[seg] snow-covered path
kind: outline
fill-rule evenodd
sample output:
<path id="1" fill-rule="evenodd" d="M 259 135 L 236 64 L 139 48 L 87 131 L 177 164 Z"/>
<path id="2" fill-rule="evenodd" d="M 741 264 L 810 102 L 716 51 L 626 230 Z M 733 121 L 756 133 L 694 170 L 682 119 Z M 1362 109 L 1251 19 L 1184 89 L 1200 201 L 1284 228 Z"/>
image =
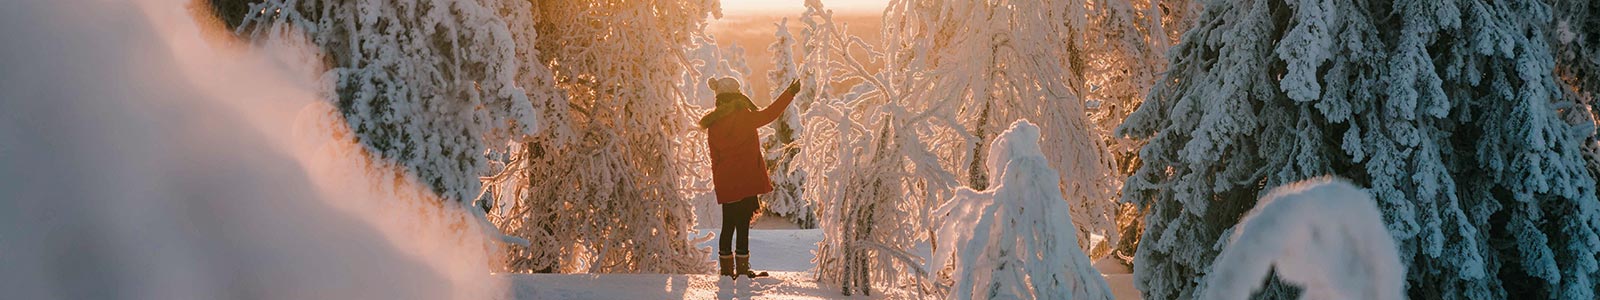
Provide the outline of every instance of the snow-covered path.
<path id="1" fill-rule="evenodd" d="M 769 271 L 809 272 L 813 266 L 811 262 L 815 255 L 810 252 L 816 248 L 816 243 L 822 239 L 822 232 L 818 229 L 753 229 L 750 236 L 751 256 L 751 266 L 755 269 Z M 700 244 L 700 246 L 713 248 L 711 256 L 707 258 L 708 263 L 715 263 L 715 255 L 716 239 Z M 715 233 L 715 230 L 705 231 L 699 234 Z"/>
<path id="2" fill-rule="evenodd" d="M 883 295 L 845 297 L 834 287 L 818 286 L 809 272 L 774 272 L 771 277 L 758 279 L 753 283 L 749 280 L 731 281 L 708 274 L 616 274 L 594 275 L 532 274 L 510 275 L 513 285 L 513 293 L 516 299 L 541 299 L 552 300 L 575 299 L 917 299 L 917 295 L 901 292 Z"/>
<path id="3" fill-rule="evenodd" d="M 516 274 L 506 275 L 512 284 L 512 292 L 516 299 L 562 300 L 569 299 L 917 299 L 921 296 L 909 291 L 889 291 L 889 295 L 877 294 L 870 296 L 843 296 L 838 287 L 818 286 L 811 271 L 814 245 L 823 237 L 819 229 L 756 229 L 751 231 L 752 264 L 754 268 L 771 272 L 773 277 L 757 280 L 756 284 L 743 279 L 737 284 L 710 274 Z M 1138 299 L 1138 292 L 1132 287 L 1130 270 L 1124 267 L 1097 264 L 1097 268 L 1106 273 L 1107 279 L 1118 299 Z M 715 247 L 715 239 L 700 246 Z M 768 228 L 783 228 L 783 226 L 756 226 Z M 708 263 L 715 263 L 713 257 L 707 259 Z"/>
<path id="4" fill-rule="evenodd" d="M 736 283 L 710 274 L 522 274 L 508 275 L 512 283 L 515 299 L 723 299 L 915 299 L 918 295 L 893 291 L 888 295 L 844 297 L 837 287 L 819 286 L 810 271 L 815 245 L 821 238 L 821 231 L 816 229 L 756 229 L 751 232 L 752 264 L 754 268 L 771 272 L 773 276 L 752 282 L 744 279 Z M 700 245 L 704 247 L 715 247 L 715 239 Z M 714 263 L 715 257 L 709 257 L 707 263 Z"/>

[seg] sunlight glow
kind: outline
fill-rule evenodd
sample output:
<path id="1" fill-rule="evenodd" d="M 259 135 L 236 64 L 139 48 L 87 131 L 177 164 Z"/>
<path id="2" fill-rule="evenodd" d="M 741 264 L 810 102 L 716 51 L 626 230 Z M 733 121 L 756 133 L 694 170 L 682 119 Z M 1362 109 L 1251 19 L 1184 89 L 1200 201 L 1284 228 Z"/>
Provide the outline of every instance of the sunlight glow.
<path id="1" fill-rule="evenodd" d="M 723 13 L 731 15 L 758 13 L 771 13 L 775 12 L 786 13 L 796 13 L 805 11 L 803 0 L 783 0 L 779 1 L 767 0 L 721 0 Z M 890 0 L 851 0 L 847 1 L 824 1 L 824 6 L 830 9 L 841 12 L 881 12 L 887 5 Z"/>

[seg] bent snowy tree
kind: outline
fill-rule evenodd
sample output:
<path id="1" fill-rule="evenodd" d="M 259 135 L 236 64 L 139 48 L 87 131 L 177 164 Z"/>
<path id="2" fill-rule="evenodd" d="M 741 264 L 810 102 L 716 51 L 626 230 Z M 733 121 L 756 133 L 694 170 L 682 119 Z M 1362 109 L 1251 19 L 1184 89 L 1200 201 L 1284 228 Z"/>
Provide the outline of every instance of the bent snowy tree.
<path id="1" fill-rule="evenodd" d="M 804 197 L 816 205 L 820 226 L 828 235 L 818 252 L 818 277 L 825 283 L 839 283 L 847 289 L 864 286 L 866 282 L 891 283 L 909 272 L 883 254 L 903 251 L 924 235 L 929 211 L 959 186 L 986 187 L 991 181 L 981 167 L 987 145 L 1006 124 L 1026 117 L 1048 133 L 1041 142 L 1048 164 L 1069 177 L 1058 184 L 1078 231 L 1074 236 L 1080 247 L 1099 246 L 1095 254 L 1106 254 L 1117 239 L 1114 164 L 1104 145 L 1104 137 L 1086 115 L 1084 101 L 1085 57 L 1098 57 L 1096 72 L 1125 72 L 1120 66 L 1103 65 L 1135 62 L 1150 52 L 1137 26 L 1129 15 L 1132 5 L 1094 6 L 1086 1 L 892 1 L 886 10 L 884 43 L 875 45 L 845 34 L 816 1 L 807 1 L 808 13 L 799 20 L 807 25 L 800 37 L 806 58 L 799 71 L 810 87 L 842 82 L 859 83 L 842 92 L 819 91 L 817 102 L 805 115 L 800 168 L 817 180 L 806 181 Z M 1088 44 L 1087 39 L 1102 40 L 1082 30 L 1113 27 L 1126 37 L 1115 42 Z M 868 58 L 886 66 L 875 70 L 862 66 Z M 884 250 L 865 254 L 858 245 Z M 892 208 L 903 213 L 879 213 Z"/>
<path id="2" fill-rule="evenodd" d="M 992 179 L 986 177 L 982 162 L 995 135 L 1016 120 L 1029 119 L 1049 134 L 1040 142 L 1050 166 L 1068 177 L 1059 183 L 1080 231 L 1076 236 L 1081 246 L 1092 246 L 1090 235 L 1106 237 L 1100 248 L 1106 249 L 1117 240 L 1115 192 L 1116 177 L 1112 176 L 1112 161 L 1101 136 L 1084 112 L 1084 57 L 1091 53 L 1108 53 L 1112 50 L 1090 51 L 1080 30 L 1102 27 L 1086 20 L 1088 3 L 1076 1 L 946 1 L 907 0 L 892 2 L 885 14 L 886 27 L 893 28 L 886 36 L 886 56 L 904 57 L 895 68 L 908 68 L 914 76 L 896 83 L 904 90 L 904 96 L 948 117 L 956 129 L 947 135 L 966 139 L 970 146 L 933 149 L 941 155 L 959 159 L 954 173 L 964 175 L 965 186 L 984 190 Z M 1122 34 L 1138 35 L 1130 23 L 1116 26 Z M 1142 49 L 1125 51 L 1144 53 Z"/>
<path id="3" fill-rule="evenodd" d="M 1396 247 L 1382 221 L 1374 199 L 1367 193 L 1345 181 L 1324 177 L 1285 185 L 1268 192 L 1236 227 L 1230 242 L 1214 263 L 1201 299 L 1246 299 L 1263 284 L 1267 276 L 1274 272 L 1286 282 L 1305 288 L 1301 299 L 1312 300 L 1353 299 L 1404 300 L 1404 268 L 1399 259 Z"/>
<path id="4" fill-rule="evenodd" d="M 1370 188 L 1407 269 L 1408 296 L 1416 299 L 1495 299 L 1508 297 L 1593 299 L 1600 270 L 1592 249 L 1600 247 L 1600 211 L 1593 174 L 1587 168 L 1581 149 L 1593 126 L 1559 116 L 1561 109 L 1575 104 L 1560 95 L 1547 33 L 1554 28 L 1551 9 L 1544 1 L 1510 1 L 1505 4 L 1417 0 L 1353 1 L 1250 0 L 1209 2 L 1195 27 L 1172 51 L 1171 69 L 1144 104 L 1119 128 L 1119 133 L 1150 141 L 1140 152 L 1145 164 L 1126 182 L 1124 200 L 1150 209 L 1134 272 L 1145 299 L 1195 298 L 1199 277 L 1206 277 L 1227 229 L 1267 189 L 1331 173 Z M 1274 283 L 1265 292 L 1272 296 L 1295 292 L 1293 286 Z"/>
<path id="5" fill-rule="evenodd" d="M 912 283 L 915 267 L 921 267 L 920 261 L 908 261 L 907 251 L 927 235 L 926 219 L 935 202 L 947 198 L 959 182 L 947 168 L 948 157 L 937 156 L 928 149 L 960 148 L 965 141 L 933 133 L 951 128 L 943 111 L 930 108 L 929 104 L 905 97 L 902 83 L 910 77 L 910 69 L 889 67 L 904 62 L 890 59 L 882 69 L 869 69 L 861 61 L 888 57 L 863 58 L 856 54 L 881 55 L 872 45 L 846 33 L 845 26 L 834 22 L 832 11 L 824 9 L 819 0 L 806 1 L 807 10 L 800 20 L 805 26 L 799 39 L 807 59 L 800 67 L 802 86 L 817 87 L 816 98 L 805 114 L 800 135 L 801 151 L 796 162 L 807 175 L 828 180 L 805 180 L 802 196 L 813 205 L 825 238 L 818 244 L 815 273 L 821 283 L 839 285 L 844 293 L 869 293 L 873 283 L 896 286 Z M 845 93 L 834 93 L 823 87 L 846 81 L 860 82 Z"/>
<path id="6" fill-rule="evenodd" d="M 1104 279 L 1078 245 L 1068 203 L 1061 201 L 1058 172 L 1049 168 L 1040 146 L 1040 128 L 1024 120 L 1019 120 L 994 140 L 985 163 L 989 178 L 995 179 L 989 189 L 983 192 L 961 187 L 952 199 L 938 209 L 934 216 L 942 217 L 935 252 L 928 269 L 937 270 L 950 266 L 953 285 L 947 299 L 1111 299 L 1112 295 Z"/>
<path id="7" fill-rule="evenodd" d="M 516 203 L 498 222 L 506 231 L 533 241 L 533 247 L 514 248 L 510 266 L 513 271 L 698 273 L 709 271 L 709 249 L 695 247 L 691 230 L 696 221 L 689 199 L 703 192 L 682 188 L 701 178 L 692 171 L 705 162 L 704 147 L 685 137 L 696 131 L 691 121 L 694 110 L 686 101 L 681 75 L 689 68 L 685 52 L 691 39 L 703 29 L 708 15 L 719 15 L 714 2 L 684 1 L 541 1 L 525 13 L 539 34 L 523 42 L 536 46 L 536 58 L 555 73 L 554 86 L 566 97 L 540 109 L 546 118 L 544 134 L 514 145 L 505 169 L 492 180 L 500 190 L 496 201 Z"/>

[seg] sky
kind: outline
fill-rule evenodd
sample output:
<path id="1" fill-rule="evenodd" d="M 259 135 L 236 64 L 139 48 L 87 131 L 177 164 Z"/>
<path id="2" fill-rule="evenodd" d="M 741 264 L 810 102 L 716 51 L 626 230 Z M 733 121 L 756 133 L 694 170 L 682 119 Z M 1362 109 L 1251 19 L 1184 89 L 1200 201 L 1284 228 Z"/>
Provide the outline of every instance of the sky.
<path id="1" fill-rule="evenodd" d="M 707 33 L 715 37 L 719 45 L 725 48 L 737 44 L 744 49 L 744 56 L 751 72 L 742 83 L 749 86 L 757 95 L 751 98 L 758 106 L 770 103 L 770 93 L 776 89 L 774 84 L 767 82 L 766 72 L 772 68 L 772 55 L 767 48 L 775 39 L 776 23 L 785 18 L 789 19 L 788 26 L 791 33 L 799 34 L 801 23 L 797 20 L 805 11 L 803 0 L 722 0 L 723 18 L 708 20 Z M 848 31 L 872 43 L 878 42 L 882 11 L 890 0 L 824 0 L 824 7 L 835 11 L 835 21 L 849 25 Z"/>
<path id="2" fill-rule="evenodd" d="M 804 0 L 721 0 L 724 14 L 729 15 L 735 15 L 751 13 L 771 13 L 775 12 L 786 13 L 791 12 L 797 14 L 804 11 Z M 842 13 L 847 12 L 881 12 L 890 0 L 835 0 L 823 2 L 825 7 Z"/>

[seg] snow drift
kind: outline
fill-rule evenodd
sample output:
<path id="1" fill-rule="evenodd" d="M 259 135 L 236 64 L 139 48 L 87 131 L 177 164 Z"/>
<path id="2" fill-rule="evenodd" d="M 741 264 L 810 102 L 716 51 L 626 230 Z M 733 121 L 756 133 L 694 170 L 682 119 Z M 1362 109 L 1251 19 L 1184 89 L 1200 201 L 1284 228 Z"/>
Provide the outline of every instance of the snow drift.
<path id="1" fill-rule="evenodd" d="M 185 11 L 185 1 L 91 1 L 87 3 L 22 0 L 0 11 L 0 81 L 0 275 L 0 291 L 10 299 L 491 299 L 505 295 L 504 287 L 489 274 L 479 225 L 454 207 L 439 208 L 433 194 L 384 164 L 327 156 L 361 149 L 326 130 L 317 116 L 332 116 L 331 108 L 316 105 L 303 48 L 282 47 L 244 54 L 219 51 L 200 37 L 203 31 Z"/>
<path id="2" fill-rule="evenodd" d="M 994 140 L 986 162 L 989 178 L 997 179 L 991 189 L 979 192 L 966 188 L 959 189 L 956 196 L 938 209 L 935 216 L 945 216 L 938 230 L 938 244 L 929 269 L 937 270 L 953 263 L 951 299 L 1111 299 L 1112 294 L 1104 279 L 1078 245 L 1068 203 L 1062 200 L 1059 175 L 1047 163 L 1038 143 L 1040 136 L 1039 128 L 1025 120 L 1018 120 Z"/>
<path id="3" fill-rule="evenodd" d="M 1404 299 L 1405 270 L 1400 261 L 1395 243 L 1385 227 L 1373 198 L 1366 192 L 1345 181 L 1324 177 L 1291 184 L 1271 190 L 1244 218 L 1235 230 L 1232 240 L 1214 263 L 1202 299 L 1246 299 L 1265 282 L 1270 270 L 1275 270 L 1278 277 L 1304 289 L 1301 299 L 1359 299 L 1392 300 Z"/>

